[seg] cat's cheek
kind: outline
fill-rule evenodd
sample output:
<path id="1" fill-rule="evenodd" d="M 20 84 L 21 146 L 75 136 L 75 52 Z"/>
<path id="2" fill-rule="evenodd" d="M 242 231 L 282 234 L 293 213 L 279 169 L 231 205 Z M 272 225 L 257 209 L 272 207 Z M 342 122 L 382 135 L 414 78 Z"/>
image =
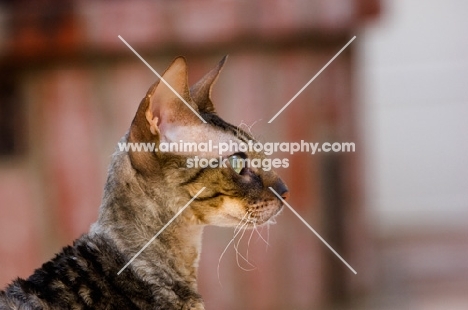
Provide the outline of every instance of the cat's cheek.
<path id="1" fill-rule="evenodd" d="M 210 207 L 205 210 L 204 217 L 208 225 L 212 225 L 228 227 L 236 227 L 244 216 L 246 215 L 247 211 L 243 204 L 236 199 L 228 197 L 224 197 L 221 203 L 215 208 Z"/>

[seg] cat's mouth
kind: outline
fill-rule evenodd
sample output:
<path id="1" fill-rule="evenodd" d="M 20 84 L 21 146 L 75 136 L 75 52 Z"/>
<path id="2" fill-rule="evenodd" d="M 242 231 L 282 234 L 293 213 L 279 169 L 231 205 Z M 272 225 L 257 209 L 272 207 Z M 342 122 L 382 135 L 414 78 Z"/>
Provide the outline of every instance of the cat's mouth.
<path id="1" fill-rule="evenodd" d="M 254 203 L 248 205 L 247 209 L 246 216 L 244 216 L 244 221 L 247 222 L 247 227 L 253 227 L 265 224 L 272 220 L 274 217 L 280 213 L 283 207 L 283 203 L 277 199 L 264 199 L 266 200 L 261 200 Z"/>
<path id="2" fill-rule="evenodd" d="M 261 197 L 246 199 L 239 199 L 225 195 L 215 197 L 203 198 L 191 207 L 195 216 L 200 222 L 204 224 L 228 227 L 236 227 L 245 225 L 245 228 L 253 228 L 264 224 L 273 219 L 283 208 L 283 202 L 275 197 Z M 211 204 L 206 201 L 212 201 Z"/>

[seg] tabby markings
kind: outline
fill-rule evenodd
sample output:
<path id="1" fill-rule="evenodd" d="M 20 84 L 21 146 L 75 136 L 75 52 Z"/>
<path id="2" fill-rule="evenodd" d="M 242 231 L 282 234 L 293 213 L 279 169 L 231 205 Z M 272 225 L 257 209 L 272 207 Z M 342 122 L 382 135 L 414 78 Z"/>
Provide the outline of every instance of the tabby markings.
<path id="1" fill-rule="evenodd" d="M 173 216 L 152 238 L 144 245 L 140 251 L 135 254 L 132 258 L 116 275 L 120 275 L 137 257 L 155 240 L 172 222 L 190 205 L 202 191 L 206 189 L 206 187 L 203 187 L 188 201 L 186 205 Z"/>
<path id="2" fill-rule="evenodd" d="M 272 187 L 271 187 L 269 188 L 293 213 L 317 236 L 354 274 L 358 274 L 322 237 L 285 201 Z M 276 113 L 274 117 L 267 122 L 270 123 L 281 113 L 287 108 L 290 104 L 311 83 L 337 58 L 356 38 L 355 36 L 316 74 L 310 81 L 308 81 L 304 87 L 300 89 L 298 93 Z M 180 99 L 207 125 L 207 122 L 183 99 L 139 54 L 119 35 L 119 38 L 139 59 L 169 87 L 177 96 Z M 203 187 L 168 223 L 131 259 L 118 273 L 118 275 L 129 266 L 128 265 L 153 241 L 177 216 L 207 187 Z M 237 138 L 244 143 L 248 143 L 248 140 L 253 140 L 250 136 L 246 134 L 247 138 L 239 136 L 239 128 L 224 122 L 219 124 L 215 122 L 215 123 L 211 125 L 216 125 L 227 131 L 230 131 L 237 135 Z"/>

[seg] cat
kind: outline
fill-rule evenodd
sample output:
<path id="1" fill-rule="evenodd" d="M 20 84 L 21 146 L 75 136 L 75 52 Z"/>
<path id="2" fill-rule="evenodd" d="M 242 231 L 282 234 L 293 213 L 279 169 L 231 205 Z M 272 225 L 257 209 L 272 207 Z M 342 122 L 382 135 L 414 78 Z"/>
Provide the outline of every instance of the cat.
<path id="1" fill-rule="evenodd" d="M 227 167 L 211 168 L 187 168 L 186 161 L 192 155 L 213 159 L 217 155 L 209 152 L 146 152 L 133 150 L 123 151 L 116 149 L 111 162 L 97 221 L 91 226 L 90 231 L 65 248 L 50 261 L 44 264 L 27 279 L 16 279 L 0 293 L 0 309 L 204 309 L 203 299 L 197 291 L 197 272 L 203 227 L 207 225 L 234 227 L 241 223 L 249 228 L 266 223 L 282 210 L 283 202 L 268 188 L 271 187 L 285 199 L 289 196 L 288 188 L 275 172 L 246 167 L 235 169 L 228 162 Z M 178 56 L 163 74 L 162 78 L 192 107 L 196 114 L 164 83 L 159 80 L 151 86 L 138 108 L 129 130 L 120 141 L 124 143 L 154 143 L 187 141 L 200 142 L 211 140 L 215 143 L 234 141 L 238 143 L 254 140 L 250 134 L 222 120 L 216 113 L 211 97 L 212 87 L 225 63 L 226 57 L 198 82 L 189 89 L 186 59 Z M 200 193 L 181 214 L 122 271 L 122 267 L 186 204 L 198 193 Z M 264 158 L 264 154 L 253 152 L 231 154 L 225 158 Z"/>

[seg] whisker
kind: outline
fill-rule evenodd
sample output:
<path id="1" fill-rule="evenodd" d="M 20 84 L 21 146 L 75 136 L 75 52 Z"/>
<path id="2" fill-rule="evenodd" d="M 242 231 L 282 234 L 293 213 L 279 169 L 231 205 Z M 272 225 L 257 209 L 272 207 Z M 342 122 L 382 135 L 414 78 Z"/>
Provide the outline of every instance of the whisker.
<path id="1" fill-rule="evenodd" d="M 255 269 L 255 268 L 255 266 L 250 263 L 239 251 L 238 248 L 241 241 L 244 235 L 246 230 L 245 228 L 249 222 L 248 221 L 241 227 L 243 228 L 243 232 L 236 244 L 235 242 L 234 247 L 234 248 L 236 252 L 236 260 L 238 267 L 245 271 L 251 271 Z M 241 266 L 239 262 L 239 256 L 248 264 L 253 267 L 254 267 L 253 269 L 248 269 Z"/>
<path id="2" fill-rule="evenodd" d="M 247 215 L 248 216 L 250 217 L 250 214 L 248 210 L 243 217 L 241 219 L 239 223 L 235 228 L 234 230 L 234 234 L 236 234 L 236 233 L 241 225 Z"/>
<path id="3" fill-rule="evenodd" d="M 270 225 L 268 222 L 267 227 L 267 245 L 266 250 L 268 250 L 270 235 Z"/>
<path id="4" fill-rule="evenodd" d="M 267 249 L 269 245 L 270 246 L 268 241 L 264 238 L 262 234 L 263 230 L 263 226 L 261 226 L 261 231 L 259 230 L 257 225 L 254 222 L 254 228 L 261 240 L 263 240 L 267 247 Z"/>
<path id="5" fill-rule="evenodd" d="M 247 246 L 246 257 L 248 261 L 249 258 L 249 250 L 250 244 L 253 234 L 255 230 L 255 221 L 254 223 L 254 227 L 251 232 L 250 236 L 248 240 Z"/>
<path id="6" fill-rule="evenodd" d="M 239 229 L 234 235 L 233 237 L 226 246 L 220 256 L 218 262 L 217 268 L 217 272 L 218 280 L 221 286 L 220 275 L 220 265 L 222 258 L 229 247 L 235 240 L 236 236 L 241 232 L 241 229 Z M 238 227 L 242 224 L 243 220 L 248 213 L 248 211 L 241 220 L 239 224 L 238 224 L 236 228 Z M 248 224 L 247 220 L 241 227 L 241 228 L 246 225 Z"/>

